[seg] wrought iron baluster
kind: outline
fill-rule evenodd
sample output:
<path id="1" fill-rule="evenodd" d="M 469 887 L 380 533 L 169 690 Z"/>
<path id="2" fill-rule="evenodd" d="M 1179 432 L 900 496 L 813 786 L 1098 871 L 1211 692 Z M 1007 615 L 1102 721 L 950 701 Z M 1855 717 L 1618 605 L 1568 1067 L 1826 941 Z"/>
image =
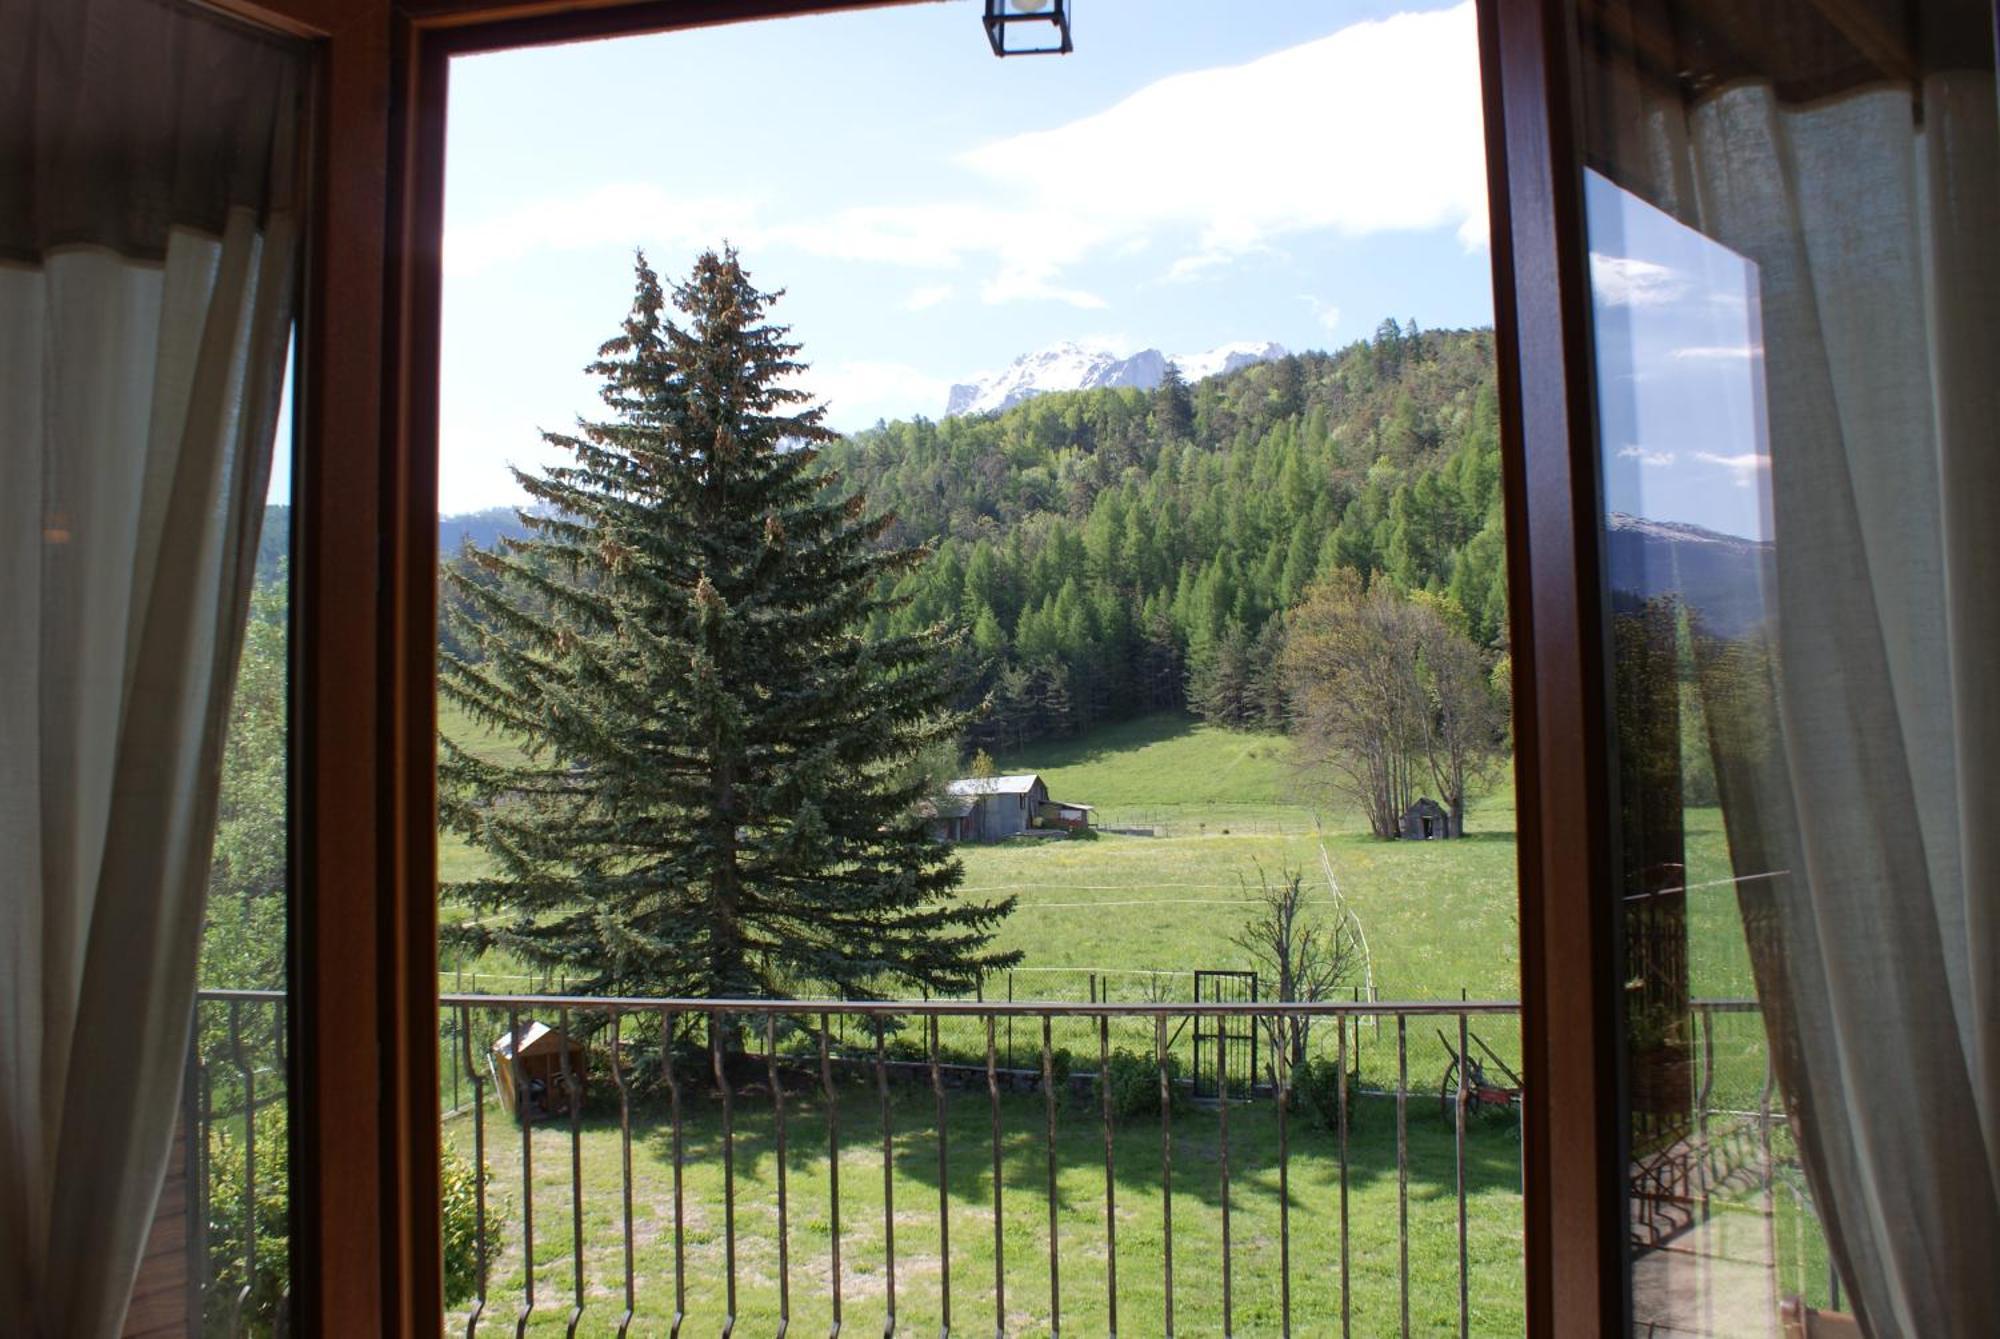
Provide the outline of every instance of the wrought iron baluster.
<path id="1" fill-rule="evenodd" d="M 196 1263 L 199 1291 L 205 1307 L 206 1301 L 214 1286 L 207 1230 L 213 1206 L 211 1196 L 211 1179 L 213 1171 L 214 1108 L 213 1079 L 206 1061 L 196 1057 L 199 1111 L 199 1156 L 196 1179 L 201 1199 L 201 1213 L 196 1224 L 201 1230 L 201 1249 Z"/>
<path id="2" fill-rule="evenodd" d="M 829 1167 L 829 1227 L 831 1326 L 828 1339 L 837 1339 L 842 1325 L 840 1204 L 839 1187 L 839 1148 L 837 1102 L 830 1057 L 829 1016 L 823 1012 L 820 1016 L 819 1045 L 822 1084 L 826 1103 L 826 1121 Z"/>
<path id="3" fill-rule="evenodd" d="M 895 1334 L 896 1324 L 893 1132 L 891 1106 L 886 1066 L 885 1043 L 886 1018 L 875 1015 L 875 1065 L 881 1115 L 884 1199 L 884 1222 L 886 1265 L 886 1309 L 883 1333 L 886 1339 Z"/>
<path id="4" fill-rule="evenodd" d="M 709 1020 L 712 1066 L 719 1091 L 722 1109 L 726 1286 L 726 1314 L 721 1336 L 726 1339 L 733 1334 L 737 1312 L 737 1260 L 735 1235 L 733 1091 L 727 1075 L 724 1034 L 728 1029 L 724 1015 L 711 1012 Z"/>
<path id="5" fill-rule="evenodd" d="M 525 1074 L 520 1058 L 520 1028 L 518 1010 L 509 1006 L 508 1061 L 512 1084 L 514 1114 L 521 1131 L 522 1167 L 523 1259 L 523 1305 L 517 1314 L 516 1339 L 524 1339 L 535 1305 L 535 1264 L 533 1222 L 532 1134 Z"/>
<path id="6" fill-rule="evenodd" d="M 565 1007 L 558 1009 L 559 1049 L 559 1069 L 570 1126 L 571 1176 L 573 1304 L 566 1328 L 566 1339 L 573 1339 L 585 1307 L 585 1290 L 583 1244 L 581 1129 L 581 1084 L 577 1075 L 573 1075 L 570 1057 L 571 1038 L 569 1010 Z"/>
<path id="7" fill-rule="evenodd" d="M 610 1015 L 610 1062 L 613 1079 L 618 1091 L 621 1144 L 621 1185 L 623 1240 L 623 1278 L 625 1307 L 616 1331 L 618 1339 L 625 1339 L 635 1314 L 634 1203 L 629 1086 L 622 1062 L 622 1013 L 614 1008 Z"/>
<path id="8" fill-rule="evenodd" d="M 1398 1080 L 1395 1098 L 1396 1102 L 1398 1201 L 1398 1277 L 1401 1327 L 1400 1332 L 1404 1339 L 1410 1335 L 1409 1227 L 1408 1210 L 1407 1069 L 1407 1017 L 1399 1012 L 1396 1017 Z"/>
<path id="9" fill-rule="evenodd" d="M 476 1269 L 474 1306 L 467 1318 L 465 1339 L 473 1339 L 486 1306 L 490 1266 L 487 1253 L 488 1237 L 486 1198 L 487 1167 L 484 1134 L 484 1072 L 475 1065 L 471 1048 L 472 1023 L 470 1007 L 461 1005 L 458 1010 L 459 1036 L 465 1071 L 472 1090 L 474 1149 L 475 1250 Z"/>
<path id="10" fill-rule="evenodd" d="M 1469 1090 L 1462 1058 L 1468 1055 L 1468 1020 L 1464 1012 L 1458 1015 L 1458 1052 L 1462 1060 L 1454 1115 L 1455 1125 L 1458 1273 L 1459 1333 L 1462 1339 L 1469 1337 L 1469 1277 L 1466 1119 Z"/>
<path id="11" fill-rule="evenodd" d="M 1350 1170 L 1349 1166 L 1348 1019 L 1339 1015 L 1337 1051 L 1337 1120 L 1339 1188 L 1339 1213 L 1341 1328 L 1343 1339 L 1351 1336 L 1351 1261 L 1349 1223 Z M 1357 1018 L 1356 1023 L 1357 1044 L 1359 1037 Z"/>
<path id="12" fill-rule="evenodd" d="M 766 1014 L 765 1043 L 768 1076 L 772 1094 L 774 1126 L 777 1146 L 776 1183 L 777 1198 L 780 1307 L 777 1339 L 783 1339 L 789 1328 L 789 1251 L 787 1169 L 788 1147 L 783 1083 L 777 1059 L 776 1038 L 777 1014 Z"/>
<path id="13" fill-rule="evenodd" d="M 1117 1339 L 1117 1259 L 1114 1132 L 1109 1040 L 1109 1015 L 1099 1017 L 1100 1049 L 1099 1085 L 1101 1100 L 1105 1166 L 1106 1282 L 1108 1327 L 1109 1339 Z"/>
<path id="14" fill-rule="evenodd" d="M 985 1019 L 986 1043 L 986 1062 L 990 1112 L 993 1180 L 992 1216 L 994 1251 L 994 1305 L 996 1339 L 1004 1339 L 1006 1329 L 1004 1242 L 1002 1207 L 1003 1185 L 1003 1159 L 1002 1124 L 996 1052 L 996 1021 L 991 1013 Z"/>
<path id="15" fill-rule="evenodd" d="M 206 1153 L 209 1118 L 206 1099 L 206 1077 L 200 1054 L 200 999 L 197 995 L 184 1071 L 181 1101 L 181 1155 L 187 1180 L 189 1248 L 192 1276 L 189 1287 L 197 1315 L 205 1314 L 205 1301 L 209 1291 L 207 1227 L 209 1222 L 208 1173 Z"/>
<path id="16" fill-rule="evenodd" d="M 1278 1080 L 1276 1096 L 1279 1134 L 1279 1200 L 1280 1234 L 1281 1332 L 1285 1339 L 1291 1339 L 1291 1263 L 1289 1222 L 1289 1117 L 1293 1077 L 1291 1063 L 1292 1052 L 1286 1044 L 1288 1023 L 1281 1013 L 1273 1019 L 1271 1052 L 1273 1069 Z"/>
<path id="17" fill-rule="evenodd" d="M 229 1004 L 229 1031 L 232 1061 L 241 1082 L 243 1129 L 243 1171 L 242 1201 L 244 1256 L 244 1279 L 230 1310 L 229 1329 L 232 1335 L 244 1333 L 247 1320 L 245 1313 L 254 1290 L 257 1268 L 256 1184 L 256 1108 L 254 1067 L 246 1060 L 241 1031 L 241 1002 L 233 998 Z"/>
<path id="18" fill-rule="evenodd" d="M 1765 1049 L 1766 1067 L 1759 1099 L 1759 1132 L 1764 1219 L 1765 1257 L 1772 1265 L 1766 1272 L 1768 1286 L 1768 1314 L 1775 1314 L 1779 1303 L 1778 1297 L 1775 1174 L 1771 1137 L 1772 1099 L 1775 1076 L 1768 1043 Z"/>
<path id="19" fill-rule="evenodd" d="M 664 1012 L 661 1017 L 663 1071 L 669 1088 L 670 1105 L 674 1231 L 674 1273 L 675 1309 L 669 1332 L 671 1339 L 677 1339 L 686 1318 L 685 1281 L 684 1130 L 682 1095 L 674 1054 L 680 1019 L 676 1012 Z"/>
<path id="20" fill-rule="evenodd" d="M 1231 1229 L 1230 1156 L 1228 1118 L 1229 1104 L 1227 1056 L 1228 1028 L 1224 1019 L 1218 1019 L 1216 1039 L 1222 1252 L 1221 1256 L 1223 1332 L 1226 1339 L 1233 1334 L 1233 1269 Z"/>
<path id="21" fill-rule="evenodd" d="M 1050 1286 L 1050 1331 L 1052 1339 L 1060 1335 L 1059 1214 L 1058 1210 L 1057 1119 L 1058 1098 L 1055 1087 L 1052 1053 L 1052 1016 L 1044 1012 L 1042 1016 L 1042 1044 L 1041 1053 L 1046 1122 L 1045 1136 Z"/>
<path id="22" fill-rule="evenodd" d="M 951 1320 L 951 1277 L 950 1268 L 947 1104 L 939 1063 L 939 1018 L 934 1014 L 928 1021 L 928 1052 L 930 1077 L 934 1095 L 937 1138 L 938 1207 L 941 1293 L 940 1337 L 949 1339 Z"/>
<path id="23" fill-rule="evenodd" d="M 1155 1018 L 1155 1037 L 1160 1099 L 1162 1163 L 1163 1279 L 1164 1336 L 1174 1339 L 1174 1319 L 1172 1185 L 1172 1101 L 1167 1024 L 1167 1015 L 1161 1014 Z"/>

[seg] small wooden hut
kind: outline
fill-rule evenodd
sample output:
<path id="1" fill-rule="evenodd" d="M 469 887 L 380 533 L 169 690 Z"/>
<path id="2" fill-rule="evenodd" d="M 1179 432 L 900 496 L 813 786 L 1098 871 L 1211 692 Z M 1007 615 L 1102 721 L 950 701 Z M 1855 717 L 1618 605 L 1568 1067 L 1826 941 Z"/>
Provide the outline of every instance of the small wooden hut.
<path id="1" fill-rule="evenodd" d="M 518 1049 L 513 1033 L 503 1033 L 493 1044 L 489 1060 L 502 1101 L 508 1111 L 527 1122 L 570 1113 L 572 1102 L 581 1103 L 585 1076 L 586 1049 L 583 1044 L 540 1022 L 531 1022 L 521 1028 Z"/>

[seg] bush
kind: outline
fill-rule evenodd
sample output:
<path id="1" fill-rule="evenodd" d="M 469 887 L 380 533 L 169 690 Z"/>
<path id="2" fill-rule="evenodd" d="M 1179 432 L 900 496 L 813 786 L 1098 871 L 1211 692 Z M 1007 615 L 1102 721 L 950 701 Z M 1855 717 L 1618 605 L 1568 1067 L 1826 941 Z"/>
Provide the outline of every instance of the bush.
<path id="1" fill-rule="evenodd" d="M 1160 1111 L 1160 1086 L 1158 1061 L 1152 1056 L 1119 1050 L 1112 1053 L 1105 1071 L 1099 1078 L 1100 1101 L 1108 1084 L 1113 1117 L 1119 1120 L 1158 1115 Z M 1170 1109 L 1175 1115 L 1187 1107 L 1187 1095 L 1180 1082 L 1181 1067 L 1178 1058 L 1170 1055 L 1167 1062 Z"/>
<path id="2" fill-rule="evenodd" d="M 1337 1130 L 1339 1117 L 1339 1067 L 1334 1060 L 1324 1057 L 1312 1057 L 1294 1070 L 1292 1087 L 1295 1101 L 1327 1130 Z M 1359 1068 L 1347 1075 L 1348 1111 L 1350 1128 L 1354 1126 L 1356 1114 L 1356 1095 L 1359 1085 Z"/>
<path id="3" fill-rule="evenodd" d="M 477 1289 L 479 1260 L 477 1198 L 479 1174 L 472 1161 L 449 1147 L 442 1148 L 440 1175 L 445 1301 L 454 1306 L 472 1297 Z M 486 1253 L 489 1269 L 504 1245 L 497 1207 L 489 1196 L 487 1208 Z"/>
<path id="4" fill-rule="evenodd" d="M 279 1300 L 289 1283 L 289 1178 L 286 1112 L 281 1102 L 257 1112 L 254 1198 L 251 1208 L 257 1247 L 256 1274 L 242 1311 L 249 1333 L 271 1335 Z M 206 1301 L 204 1323 L 208 1333 L 226 1333 L 234 1303 L 245 1285 L 246 1249 L 244 1190 L 245 1159 L 240 1117 L 217 1116 L 209 1149 L 207 1239 L 211 1285 Z M 478 1281 L 476 1170 L 471 1161 L 447 1146 L 442 1152 L 440 1180 L 446 1302 L 453 1306 L 472 1297 Z M 489 1262 L 497 1258 L 502 1246 L 501 1213 L 489 1200 L 486 1237 Z"/>

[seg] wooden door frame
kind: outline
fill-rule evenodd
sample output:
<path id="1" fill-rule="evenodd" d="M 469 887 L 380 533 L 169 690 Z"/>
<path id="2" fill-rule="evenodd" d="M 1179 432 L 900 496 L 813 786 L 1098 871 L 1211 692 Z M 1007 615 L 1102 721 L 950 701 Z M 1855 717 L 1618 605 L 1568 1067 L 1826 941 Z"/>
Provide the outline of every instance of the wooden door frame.
<path id="1" fill-rule="evenodd" d="M 1532 1335 L 1623 1336 L 1629 1312 L 1613 865 L 1616 831 L 1607 671 L 1609 656 L 1582 168 L 1576 0 L 1480 0 L 1479 15 L 1491 218 L 1512 656 L 1525 1099 L 1522 1126 L 1528 1330 Z"/>
<path id="2" fill-rule="evenodd" d="M 438 1186 L 434 741 L 437 386 L 445 102 L 450 58 L 458 54 L 922 0 L 206 0 L 210 4 L 316 42 L 320 90 L 297 402 L 293 731 L 293 1301 L 300 1334 L 436 1334 L 442 1303 Z M 1575 0 L 1478 0 L 1491 207 L 1514 674 L 1525 1078 L 1530 1091 L 1523 1128 L 1527 1318 L 1533 1336 L 1622 1334 L 1625 1285 L 1618 1149 L 1616 1016 L 1608 878 L 1611 845 L 1598 506 L 1577 121 Z"/>

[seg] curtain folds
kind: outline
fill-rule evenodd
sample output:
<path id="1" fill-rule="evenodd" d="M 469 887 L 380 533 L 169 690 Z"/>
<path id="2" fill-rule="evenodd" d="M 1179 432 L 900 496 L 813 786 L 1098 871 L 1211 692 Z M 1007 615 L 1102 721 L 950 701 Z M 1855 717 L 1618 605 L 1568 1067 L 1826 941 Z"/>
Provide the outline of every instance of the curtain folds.
<path id="1" fill-rule="evenodd" d="M 41 0 L 0 15 L 0 22 L 0 422 L 0 851 L 0 1311 L 33 1335 L 108 1339 L 119 1332 L 168 1155 L 188 1038 L 226 715 L 247 608 L 293 312 L 305 66 L 301 51 L 184 5 L 148 0 Z"/>
<path id="2" fill-rule="evenodd" d="M 1762 1000 L 1816 1200 L 1864 1326 L 1875 1336 L 2000 1335 L 2000 830 L 1991 819 L 2000 772 L 2000 548 L 1991 532 L 2000 481 L 2000 107 L 1995 94 L 1992 8 L 1982 3 L 1813 5 L 1762 0 L 1739 7 L 1649 3 L 1606 6 L 1587 33 L 1591 162 L 1623 187 L 1754 262 L 1759 269 L 1777 585 L 1776 669 L 1759 695 L 1703 669 L 1729 839 L 1739 875 L 1787 870 L 1742 892 Z M 1768 758 L 1721 756 L 1752 734 L 1772 745 Z"/>

